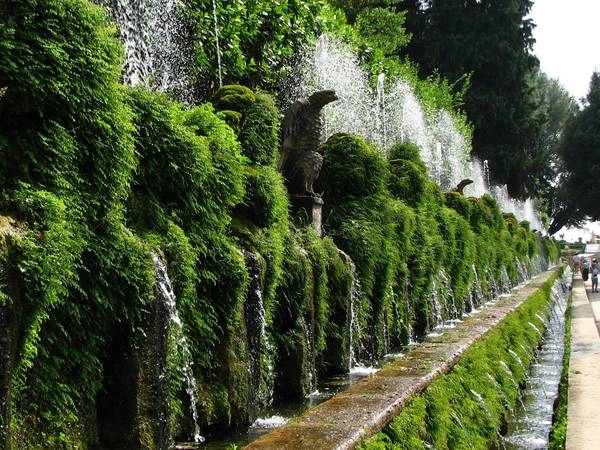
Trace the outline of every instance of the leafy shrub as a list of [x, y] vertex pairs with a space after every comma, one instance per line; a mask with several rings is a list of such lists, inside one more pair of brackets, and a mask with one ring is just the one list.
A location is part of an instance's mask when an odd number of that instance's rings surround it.
[[81, 200], [76, 206], [97, 220], [107, 214], [126, 194], [129, 174], [133, 165], [133, 153], [129, 112], [123, 101], [122, 89], [117, 85], [120, 79], [121, 48], [114, 36], [114, 30], [106, 25], [103, 10], [86, 0], [41, 0], [34, 3], [9, 0], [3, 4], [4, 19], [0, 27], [0, 84], [8, 88], [0, 104], [0, 177], [0, 184], [7, 188], [16, 189], [19, 181], [28, 183], [37, 188], [65, 193]]
[[249, 87], [238, 85], [229, 85], [223, 87], [218, 90], [213, 99], [213, 102], [217, 110], [227, 110], [236, 111], [242, 114], [256, 101], [256, 97], [253, 91]]

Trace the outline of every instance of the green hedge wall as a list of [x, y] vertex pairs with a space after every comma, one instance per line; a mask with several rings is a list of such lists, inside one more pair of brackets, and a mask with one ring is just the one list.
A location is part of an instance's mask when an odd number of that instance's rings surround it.
[[[353, 336], [356, 357], [366, 363], [423, 336], [434, 327], [437, 312], [447, 320], [471, 307], [475, 269], [486, 296], [505, 274], [516, 282], [515, 257], [530, 268], [540, 257], [552, 262], [558, 258], [558, 246], [501, 213], [491, 196], [467, 199], [459, 194], [445, 194], [429, 179], [416, 147], [407, 143], [393, 147], [388, 158], [358, 137], [340, 133], [321, 146], [324, 162], [317, 189], [324, 192], [324, 239], [291, 215], [283, 178], [276, 170], [281, 113], [272, 95], [232, 84], [217, 91], [211, 104], [183, 106], [160, 94], [120, 85], [122, 50], [102, 10], [87, 0], [6, 0], [0, 31], [0, 87], [8, 88], [0, 102], [0, 215], [18, 223], [19, 234], [1, 241], [0, 256], [6, 277], [0, 281], [0, 307], [9, 319], [10, 355], [8, 432], [0, 435], [7, 448], [156, 448], [170, 445], [175, 439], [189, 439], [194, 429], [182, 366], [182, 352], [157, 296], [155, 256], [164, 260], [176, 298], [176, 305], [193, 363], [199, 421], [203, 431], [247, 425], [260, 410], [278, 398], [301, 398], [315, 388], [317, 377], [347, 372], [350, 364], [350, 302], [353, 285], [359, 297], [354, 308], [361, 332]], [[440, 311], [432, 310], [432, 287], [445, 285]], [[258, 319], [261, 336], [251, 336]], [[249, 310], [251, 300], [260, 311]]]
[[[527, 376], [525, 369], [530, 366], [532, 355], [543, 337], [534, 328], [526, 325], [530, 322], [543, 329], [544, 323], [540, 320], [546, 313], [553, 283], [559, 275], [558, 271], [537, 291], [493, 330], [468, 349], [449, 373], [430, 384], [425, 391], [412, 399], [383, 431], [369, 438], [359, 446], [362, 450], [381, 449], [420, 449], [489, 448], [499, 444], [499, 433], [518, 401], [519, 386]], [[518, 357], [512, 355], [513, 350]]]

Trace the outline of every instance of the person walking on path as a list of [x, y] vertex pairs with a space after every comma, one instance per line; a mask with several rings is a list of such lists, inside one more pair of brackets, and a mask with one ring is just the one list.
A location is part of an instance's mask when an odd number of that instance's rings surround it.
[[600, 273], [600, 263], [594, 258], [591, 266], [592, 282], [592, 292], [598, 292], [598, 277]]
[[587, 282], [589, 275], [590, 264], [588, 259], [586, 258], [584, 258], [581, 267], [581, 274], [584, 281], [585, 282]]

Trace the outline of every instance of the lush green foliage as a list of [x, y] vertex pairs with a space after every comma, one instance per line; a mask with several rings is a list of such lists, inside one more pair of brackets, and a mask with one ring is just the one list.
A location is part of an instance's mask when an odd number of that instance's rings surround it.
[[[457, 193], [443, 195], [427, 176], [425, 167], [415, 146], [409, 144], [397, 145], [389, 151], [389, 161], [360, 139], [349, 135], [339, 134], [330, 138], [322, 147], [324, 162], [317, 189], [324, 192], [326, 201], [324, 209], [325, 227], [338, 246], [351, 256], [356, 265], [362, 288], [362, 298], [357, 312], [363, 327], [373, 327], [363, 338], [362, 349], [364, 358], [380, 356], [386, 343], [382, 324], [386, 321], [395, 344], [406, 344], [410, 336], [419, 338], [436, 325], [436, 314], [440, 313], [444, 320], [455, 317], [473, 305], [471, 288], [475, 267], [484, 292], [488, 292], [499, 283], [503, 270], [513, 282], [519, 277], [514, 263], [517, 257], [524, 266], [539, 255], [556, 260], [558, 256], [555, 243], [538, 248], [538, 238], [527, 229], [520, 226], [512, 219], [504, 219], [495, 200], [489, 195], [469, 201]], [[452, 287], [435, 292], [441, 297], [441, 312], [432, 311], [432, 288], [445, 283]]]
[[449, 373], [430, 384], [424, 392], [413, 398], [397, 417], [382, 432], [368, 439], [361, 445], [361, 449], [422, 449], [433, 447], [440, 449], [467, 448], [488, 448], [498, 443], [498, 432], [506, 421], [510, 412], [517, 405], [519, 384], [525, 380], [534, 350], [541, 340], [541, 334], [525, 324], [532, 322], [539, 328], [545, 325], [540, 319], [546, 312], [552, 285], [558, 275], [557, 273], [512, 314], [505, 319], [492, 331], [468, 349]]
[[585, 107], [568, 122], [562, 135], [559, 152], [563, 166], [564, 172], [560, 181], [558, 196], [559, 204], [553, 218], [553, 222], [549, 230], [551, 234], [557, 232], [564, 224], [577, 224], [587, 217], [596, 220], [600, 215], [596, 193], [596, 181], [600, 175], [600, 165], [597, 161], [600, 157], [600, 138], [597, 131], [600, 124], [600, 73], [595, 72], [592, 77]]
[[[174, 291], [179, 318], [193, 364], [200, 424], [217, 428], [247, 424], [259, 408], [269, 405], [271, 388], [278, 379], [277, 397], [304, 397], [319, 374], [345, 372], [349, 365], [349, 300], [353, 280], [362, 286], [357, 312], [362, 328], [358, 356], [365, 359], [380, 357], [388, 347], [398, 348], [436, 325], [430, 303], [432, 285], [448, 279], [441, 313], [446, 319], [466, 309], [472, 283], [472, 266], [476, 266], [485, 289], [498, 282], [502, 268], [515, 280], [514, 258], [555, 257], [556, 248], [510, 218], [504, 219], [492, 197], [476, 199], [444, 195], [429, 178], [414, 146], [396, 146], [387, 158], [355, 136], [335, 135], [322, 148], [325, 160], [319, 184], [324, 193], [326, 238], [320, 238], [290, 211], [282, 176], [276, 171], [280, 113], [271, 95], [237, 85], [225, 86], [214, 95], [214, 105], [183, 106], [160, 94], [119, 85], [122, 50], [102, 11], [87, 0], [4, 1], [0, 33], [0, 107], [0, 214], [15, 217], [23, 227], [18, 237], [2, 243], [0, 254], [10, 276], [1, 281], [0, 306], [11, 308], [11, 447], [19, 448], [163, 447], [192, 433], [180, 335], [170, 319], [157, 280], [158, 259], [164, 262]], [[344, 22], [332, 8], [319, 2], [218, 2], [227, 79], [270, 85], [282, 76], [292, 51], [324, 23]], [[402, 16], [387, 8], [358, 11], [356, 42], [374, 71], [380, 62], [393, 63], [395, 53], [406, 41]], [[191, 14], [198, 27], [197, 79], [214, 79], [210, 1], [193, 1]], [[435, 107], [451, 107], [455, 100], [447, 83], [438, 78], [421, 83], [419, 93]], [[393, 42], [383, 38], [387, 25], [399, 31]], [[396, 64], [397, 73], [417, 74], [413, 66]], [[248, 308], [252, 295], [261, 300], [259, 313]], [[257, 350], [257, 382], [248, 367]], [[259, 318], [260, 336], [250, 335]]]
[[[285, 75], [289, 70], [293, 55], [303, 44], [314, 38], [320, 31], [326, 22], [321, 13], [324, 3], [319, 0], [245, 1], [228, 2], [221, 0], [214, 0], [218, 10], [217, 23], [219, 34], [224, 83], [237, 82], [254, 87], [274, 87]], [[195, 31], [195, 70], [201, 98], [208, 98], [218, 82], [217, 50], [215, 43], [213, 8], [211, 0], [190, 0], [190, 20]]]
[[1, 123], [0, 128], [0, 185], [7, 188], [16, 188], [18, 182], [27, 182], [39, 188], [67, 192], [83, 199], [79, 205], [97, 220], [105, 216], [124, 195], [133, 160], [128, 112], [123, 102], [122, 88], [118, 87], [121, 49], [112, 37], [113, 30], [105, 26], [103, 12], [86, 0], [46, 0], [33, 3], [8, 0], [2, 4], [4, 20], [0, 26], [0, 85], [8, 88], [0, 104]]

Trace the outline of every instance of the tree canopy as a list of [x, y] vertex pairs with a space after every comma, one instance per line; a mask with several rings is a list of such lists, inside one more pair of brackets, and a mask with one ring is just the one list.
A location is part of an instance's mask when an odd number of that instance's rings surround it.
[[559, 148], [559, 153], [562, 164], [562, 173], [556, 198], [557, 203], [555, 212], [549, 233], [553, 234], [565, 225], [578, 225], [587, 217], [597, 221], [600, 217], [600, 202], [598, 198], [597, 184], [600, 177], [600, 114], [600, 72], [595, 72], [592, 76], [589, 90], [584, 108], [580, 111], [566, 124]]

